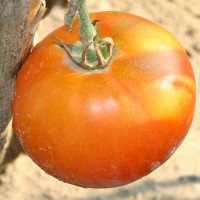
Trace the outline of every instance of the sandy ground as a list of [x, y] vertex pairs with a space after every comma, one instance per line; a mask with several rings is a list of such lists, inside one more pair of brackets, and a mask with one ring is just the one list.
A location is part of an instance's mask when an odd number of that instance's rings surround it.
[[[0, 175], [0, 200], [91, 200], [200, 200], [200, 125], [199, 121], [200, 117], [200, 27], [200, 0], [189, 0], [187, 1], [179, 0], [104, 0], [98, 1], [92, 0], [88, 0], [89, 7], [89, 11], [116, 10], [124, 11], [141, 16], [157, 23], [164, 27], [176, 36], [185, 48], [189, 56], [195, 72], [197, 83], [197, 90], [198, 94], [196, 111], [194, 121], [189, 133], [182, 145], [171, 158], [161, 167], [149, 175], [138, 181], [129, 185], [112, 189], [103, 189], [99, 190], [93, 189], [85, 189], [63, 183], [46, 174], [40, 169], [25, 155], [21, 154], [13, 163], [9, 164], [5, 172]], [[41, 40], [45, 35], [58, 26], [62, 25], [62, 21], [64, 10], [56, 6], [50, 16], [44, 20], [39, 29], [36, 40], [37, 41]]]

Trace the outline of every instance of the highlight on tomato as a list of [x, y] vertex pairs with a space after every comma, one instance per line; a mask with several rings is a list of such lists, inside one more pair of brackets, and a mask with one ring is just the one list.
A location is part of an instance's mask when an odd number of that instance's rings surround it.
[[[79, 61], [84, 65], [78, 65], [78, 58], [75, 62], [67, 50], [71, 45], [81, 40], [79, 32], [79, 19], [75, 20], [71, 31], [64, 25], [55, 30], [39, 43], [34, 49], [23, 65], [17, 79], [14, 94], [14, 99], [12, 107], [13, 117], [13, 129], [26, 152], [36, 164], [49, 174], [65, 182], [84, 187], [99, 188], [115, 187], [130, 183], [152, 172], [166, 161], [180, 145], [187, 134], [193, 118], [195, 106], [195, 81], [192, 67], [185, 51], [176, 39], [170, 33], [154, 23], [134, 15], [120, 12], [99, 12], [90, 15], [92, 21], [99, 20], [95, 25], [100, 38], [112, 38], [114, 45], [106, 39], [96, 43], [95, 49], [99, 67], [91, 67], [88, 63], [91, 48], [89, 44], [82, 54], [83, 60]], [[99, 51], [103, 51], [103, 45], [107, 51], [112, 49], [112, 55], [108, 56], [109, 61], [105, 55], [102, 62]], [[101, 64], [104, 60], [108, 61], [105, 66]]]

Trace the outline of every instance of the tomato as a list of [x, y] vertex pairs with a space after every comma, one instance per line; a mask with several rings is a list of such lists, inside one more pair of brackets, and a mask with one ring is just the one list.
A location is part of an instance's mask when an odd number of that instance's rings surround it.
[[74, 63], [64, 49], [60, 47], [58, 42], [53, 35], [70, 44], [80, 40], [78, 20], [73, 24], [73, 32], [69, 32], [66, 26], [61, 26], [39, 43], [25, 62], [17, 78], [12, 108], [13, 114], [13, 128], [27, 154], [46, 172], [62, 181], [84, 187], [101, 188], [114, 187], [130, 183], [150, 173], [166, 161], [182, 142], [188, 131], [192, 121], [195, 105], [195, 81], [192, 67], [184, 50], [174, 37], [164, 29], [153, 23], [144, 19], [130, 14], [118, 12], [102, 12], [91, 14], [91, 20], [100, 20], [97, 25], [100, 37], [112, 37], [115, 43], [115, 52], [111, 62], [105, 69], [88, 70], [82, 68]]

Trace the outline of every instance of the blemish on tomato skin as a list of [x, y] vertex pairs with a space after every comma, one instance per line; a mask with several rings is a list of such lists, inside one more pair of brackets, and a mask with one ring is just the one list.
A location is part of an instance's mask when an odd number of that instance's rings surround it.
[[170, 149], [169, 150], [165, 157], [165, 161], [169, 160], [172, 156], [177, 150], [184, 140], [184, 138], [181, 140], [180, 140], [178, 144], [174, 145], [174, 147]]
[[27, 133], [25, 131], [21, 130], [21, 128], [20, 127], [16, 127], [16, 131], [20, 134], [18, 134], [18, 138], [20, 142], [22, 145], [22, 147], [24, 143], [23, 136]]
[[151, 171], [153, 171], [158, 168], [161, 164], [159, 161], [156, 161], [152, 163], [151, 166]]
[[31, 119], [33, 117], [29, 114], [27, 114], [27, 118]]
[[195, 95], [195, 84], [194, 86], [192, 79], [191, 81], [188, 77], [182, 76], [173, 75], [170, 75], [166, 76], [163, 81], [158, 83], [162, 86], [160, 87], [167, 89], [171, 89], [171, 87], [173, 87], [177, 89], [184, 89], [189, 92], [189, 93], [193, 95], [194, 93]]

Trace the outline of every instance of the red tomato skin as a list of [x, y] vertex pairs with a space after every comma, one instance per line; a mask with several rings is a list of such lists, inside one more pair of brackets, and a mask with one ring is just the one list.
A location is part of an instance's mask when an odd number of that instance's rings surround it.
[[62, 48], [52, 35], [56, 36], [67, 43], [74, 43], [80, 39], [78, 32], [79, 23], [75, 21], [72, 32], [68, 32], [67, 27], [63, 26], [57, 29], [38, 44], [25, 62], [17, 78], [12, 108], [13, 114], [13, 128], [26, 152], [44, 171], [65, 182], [84, 187], [99, 188], [115, 187], [130, 183], [150, 173], [166, 161], [179, 146], [188, 132], [194, 114], [196, 93], [194, 76], [192, 67], [184, 50], [174, 37], [164, 29], [153, 23], [139, 17], [130, 14], [118, 12], [104, 12], [91, 14], [92, 20], [98, 19], [98, 30], [101, 37], [112, 37], [115, 42], [115, 53], [109, 66], [103, 70], [85, 70], [76, 65]]

